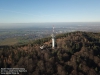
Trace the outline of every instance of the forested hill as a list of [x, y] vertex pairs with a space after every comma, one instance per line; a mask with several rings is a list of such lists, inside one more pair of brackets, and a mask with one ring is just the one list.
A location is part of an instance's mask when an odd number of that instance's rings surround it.
[[[100, 75], [100, 33], [87, 32], [83, 32], [77, 31], [78, 32], [73, 32], [62, 34], [57, 35], [56, 38], [56, 48], [54, 49], [51, 48], [51, 39], [50, 37], [36, 40], [32, 42], [23, 45], [11, 46], [4, 46], [0, 47], [0, 67], [4, 68], [24, 68], [28, 71], [25, 73], [20, 73], [20, 75]], [[44, 49], [42, 49], [41, 51], [40, 46], [44, 45]]]

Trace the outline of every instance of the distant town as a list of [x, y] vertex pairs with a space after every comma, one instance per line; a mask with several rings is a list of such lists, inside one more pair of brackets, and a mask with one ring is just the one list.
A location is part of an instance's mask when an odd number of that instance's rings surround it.
[[[34, 26], [30, 28], [26, 27], [28, 28], [18, 28], [14, 29], [14, 28], [9, 29], [11, 28], [7, 29], [0, 29], [0, 45], [10, 45], [8, 44], [12, 45], [15, 44], [24, 43], [28, 41], [29, 41], [42, 38], [47, 37], [51, 37], [52, 31], [52, 26], [48, 26], [48, 28], [45, 24], [45, 26], [43, 26], [39, 25], [41, 26], [37, 25], [39, 26], [35, 27]], [[71, 25], [73, 24], [65, 25], [67, 24], [61, 25], [54, 25], [55, 29], [55, 35], [62, 33], [64, 33], [76, 31], [81, 31], [96, 32], [100, 32], [100, 23], [95, 23], [97, 24], [93, 23], [95, 24], [90, 23], [92, 24], [79, 24]]]

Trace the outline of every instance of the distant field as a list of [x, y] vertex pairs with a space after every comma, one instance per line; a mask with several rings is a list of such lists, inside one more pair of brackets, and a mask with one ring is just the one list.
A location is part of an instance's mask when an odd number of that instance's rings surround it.
[[9, 39], [1, 40], [0, 41], [0, 45], [13, 45], [18, 43], [19, 42], [18, 39], [14, 38], [7, 38]]
[[22, 44], [26, 42], [27, 42], [29, 41], [24, 39], [18, 38], [8, 38], [4, 40], [0, 40], [0, 45], [11, 45]]
[[[28, 34], [28, 32], [23, 30], [24, 31], [20, 30], [0, 30], [0, 46], [3, 45], [9, 45], [22, 44], [28, 41], [29, 41], [29, 40], [28, 36], [23, 35], [26, 34]], [[28, 39], [27, 40], [27, 38], [28, 38]]]

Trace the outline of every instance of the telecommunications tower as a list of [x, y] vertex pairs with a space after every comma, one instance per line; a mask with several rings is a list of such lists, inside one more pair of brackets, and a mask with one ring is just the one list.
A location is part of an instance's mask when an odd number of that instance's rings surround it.
[[55, 38], [54, 31], [54, 27], [53, 25], [53, 29], [52, 38], [52, 49], [56, 48], [55, 47]]

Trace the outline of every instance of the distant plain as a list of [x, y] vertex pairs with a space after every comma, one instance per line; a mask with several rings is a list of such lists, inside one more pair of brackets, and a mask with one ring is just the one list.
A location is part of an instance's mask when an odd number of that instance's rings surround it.
[[[36, 39], [38, 39], [46, 37], [51, 37], [52, 32], [52, 28], [54, 25], [55, 29], [55, 35], [63, 33], [66, 33], [75, 31], [79, 31], [92, 32], [100, 32], [100, 23], [98, 22], [93, 22], [87, 23], [89, 22], [85, 23], [87, 22], [83, 23], [84, 22], [80, 23], [82, 22], [76, 23], [78, 22], [75, 22], [71, 23], [31, 23], [27, 24], [29, 23], [25, 24], [24, 23], [18, 24], [17, 23], [15, 27], [15, 24], [11, 24], [10, 26], [10, 24], [5, 27], [2, 25], [7, 25], [5, 24], [0, 24], [1, 25], [0, 30], [0, 46], [3, 45], [11, 45], [22, 44], [32, 41]], [[24, 25], [26, 26], [23, 26]]]

